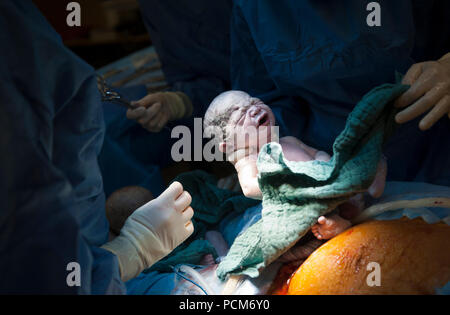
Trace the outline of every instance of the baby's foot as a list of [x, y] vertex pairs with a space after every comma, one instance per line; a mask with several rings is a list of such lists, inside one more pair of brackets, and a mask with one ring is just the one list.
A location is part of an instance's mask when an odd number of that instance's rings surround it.
[[327, 240], [332, 238], [339, 234], [351, 226], [351, 223], [337, 215], [333, 215], [329, 217], [322, 216], [318, 219], [318, 223], [314, 225], [311, 229], [316, 238], [320, 240]]

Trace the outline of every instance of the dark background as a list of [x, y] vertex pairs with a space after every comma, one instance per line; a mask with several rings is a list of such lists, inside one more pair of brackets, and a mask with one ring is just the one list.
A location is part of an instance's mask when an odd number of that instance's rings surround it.
[[68, 27], [66, 21], [67, 16], [70, 12], [66, 10], [68, 4], [74, 0], [32, 0], [38, 7], [48, 20], [61, 36], [66, 46], [68, 47], [83, 59], [96, 68], [104, 66], [136, 51], [151, 45], [151, 41], [143, 23], [139, 9], [139, 5], [137, 0], [77, 0], [81, 7], [81, 17], [82, 23], [81, 27]]
[[[135, 52], [152, 45], [151, 39], [146, 29], [140, 13], [138, 0], [75, 0], [81, 5], [81, 27], [68, 27], [66, 20], [70, 11], [66, 10], [68, 4], [74, 0], [32, 0], [55, 29], [61, 36], [66, 46], [92, 66], [97, 69], [114, 62]], [[178, 174], [197, 169], [201, 169], [213, 174], [220, 178], [234, 173], [234, 168], [229, 162], [179, 162], [161, 169], [164, 181], [169, 184]]]

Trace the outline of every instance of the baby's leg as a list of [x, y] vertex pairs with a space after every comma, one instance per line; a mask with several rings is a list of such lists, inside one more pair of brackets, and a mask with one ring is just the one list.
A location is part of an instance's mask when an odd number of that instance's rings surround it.
[[305, 244], [306, 243], [296, 245], [293, 247], [279, 258], [279, 261], [285, 263], [297, 262], [306, 260], [315, 250], [323, 244], [323, 242], [317, 239], [314, 239], [309, 241]]
[[[222, 235], [217, 231], [208, 231], [205, 235], [205, 239], [209, 241], [212, 244], [216, 251], [219, 257], [222, 257], [227, 255], [229, 249], [227, 244]], [[213, 256], [210, 254], [206, 255], [205, 255], [200, 263], [202, 265], [211, 265], [215, 263]]]
[[357, 194], [346, 202], [340, 205], [339, 208], [339, 215], [343, 218], [347, 220], [351, 220], [357, 217], [364, 209], [365, 203], [363, 194]]
[[328, 217], [322, 216], [318, 219], [318, 223], [314, 225], [311, 229], [316, 238], [320, 240], [327, 240], [332, 238], [344, 231], [351, 226], [351, 222], [342, 218], [338, 214], [333, 214]]
[[384, 191], [386, 182], [387, 170], [387, 163], [385, 158], [384, 155], [378, 165], [376, 176], [373, 183], [371, 185], [368, 190], [369, 194], [374, 198], [380, 198], [382, 195]]

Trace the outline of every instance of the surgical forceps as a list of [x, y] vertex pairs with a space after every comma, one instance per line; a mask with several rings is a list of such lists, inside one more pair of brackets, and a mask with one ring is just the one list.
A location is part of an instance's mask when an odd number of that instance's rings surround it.
[[102, 98], [102, 101], [107, 102], [111, 102], [125, 107], [129, 109], [135, 109], [135, 107], [119, 93], [116, 91], [106, 83], [106, 81], [101, 75], [97, 75], [97, 86]]
[[[130, 101], [126, 100], [121, 94], [116, 91], [106, 83], [106, 81], [101, 75], [97, 75], [97, 86], [99, 91], [101, 95], [102, 101], [107, 102], [111, 102], [125, 107], [129, 109], [136, 109], [136, 107], [132, 105]], [[171, 128], [166, 125], [163, 129], [170, 131], [171, 131]]]

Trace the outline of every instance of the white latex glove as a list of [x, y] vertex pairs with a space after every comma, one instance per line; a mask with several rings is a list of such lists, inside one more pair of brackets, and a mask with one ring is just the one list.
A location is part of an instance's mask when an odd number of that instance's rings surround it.
[[193, 106], [188, 96], [181, 92], [160, 92], [156, 93], [150, 94], [136, 102], [132, 102], [132, 105], [136, 107], [135, 109], [129, 109], [127, 112], [127, 119], [135, 120], [150, 132], [160, 132], [165, 127], [168, 122], [188, 117], [192, 115], [193, 110]]
[[118, 237], [103, 246], [103, 248], [112, 252], [118, 257], [122, 280], [127, 281], [137, 276], [145, 269], [150, 267], [155, 263], [167, 255], [190, 236], [194, 230], [191, 220], [193, 216], [194, 212], [190, 205], [192, 199], [188, 192], [183, 191], [183, 187], [180, 183], [175, 182], [160, 196], [137, 210], [128, 218]]
[[403, 83], [411, 86], [396, 102], [396, 107], [406, 108], [396, 115], [396, 119], [397, 123], [402, 124], [412, 120], [421, 115], [427, 112], [429, 113], [420, 121], [419, 128], [422, 130], [427, 130], [443, 117], [450, 118], [450, 53], [439, 60], [414, 64], [407, 73], [403, 79]]

